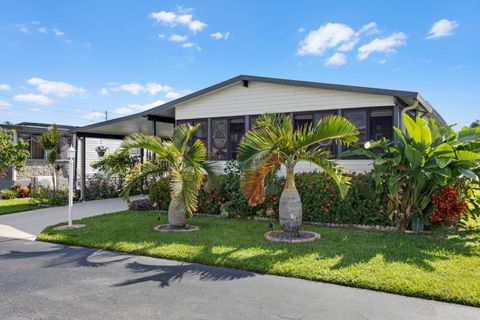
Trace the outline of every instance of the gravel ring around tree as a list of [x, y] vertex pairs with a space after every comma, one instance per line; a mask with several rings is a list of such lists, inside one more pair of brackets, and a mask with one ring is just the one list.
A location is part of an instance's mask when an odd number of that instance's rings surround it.
[[299, 237], [291, 237], [291, 235], [281, 230], [272, 230], [274, 231], [269, 231], [264, 234], [264, 237], [267, 241], [275, 243], [300, 243], [311, 242], [320, 239], [321, 237], [319, 233], [308, 231], [299, 231]]
[[163, 224], [156, 226], [153, 230], [161, 233], [172, 232], [195, 232], [200, 230], [198, 226], [191, 225], [187, 225], [183, 228], [173, 228], [168, 224]]

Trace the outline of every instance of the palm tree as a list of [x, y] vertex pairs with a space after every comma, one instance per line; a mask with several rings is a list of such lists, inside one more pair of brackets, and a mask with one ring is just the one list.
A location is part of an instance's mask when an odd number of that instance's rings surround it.
[[204, 143], [197, 138], [189, 147], [189, 142], [194, 132], [198, 129], [200, 125], [192, 126], [186, 123], [175, 127], [171, 140], [163, 140], [155, 136], [151, 136], [141, 133], [135, 133], [128, 136], [121, 145], [121, 150], [128, 150], [134, 148], [143, 148], [155, 154], [155, 158], [142, 164], [135, 166], [130, 172], [121, 193], [122, 198], [127, 199], [133, 187], [137, 185], [140, 181], [149, 176], [168, 177], [170, 181], [170, 203], [168, 211], [168, 220], [171, 228], [182, 228], [186, 226], [186, 217], [190, 218], [197, 209], [198, 201], [198, 193], [200, 189], [204, 173], [208, 174], [209, 178], [213, 178], [213, 171], [211, 166], [206, 160], [207, 152]]
[[[39, 140], [42, 147], [46, 150], [47, 154], [47, 162], [51, 165], [52, 173], [53, 190], [56, 190], [58, 186], [56, 173], [57, 169], [56, 165], [59, 155], [59, 143], [61, 135], [58, 126], [54, 123], [48, 130], [41, 135]], [[61, 168], [59, 166], [58, 170]]]
[[328, 160], [331, 154], [329, 150], [318, 144], [330, 140], [334, 140], [338, 143], [349, 145], [357, 141], [358, 132], [355, 126], [345, 118], [336, 115], [326, 117], [319, 120], [315, 127], [310, 124], [294, 130], [290, 118], [283, 114], [266, 114], [259, 117], [254, 128], [246, 133], [238, 148], [238, 159], [241, 164], [241, 185], [250, 205], [254, 206], [264, 201], [265, 193], [265, 181], [273, 177], [282, 164], [286, 169], [286, 183], [279, 202], [279, 218], [282, 229], [293, 236], [297, 236], [302, 220], [302, 207], [301, 200], [295, 185], [294, 169], [297, 163], [303, 160], [314, 164], [323, 169], [325, 173], [331, 176], [338, 186], [343, 198], [348, 190], [349, 182], [348, 177], [344, 176], [341, 169], [337, 163]]

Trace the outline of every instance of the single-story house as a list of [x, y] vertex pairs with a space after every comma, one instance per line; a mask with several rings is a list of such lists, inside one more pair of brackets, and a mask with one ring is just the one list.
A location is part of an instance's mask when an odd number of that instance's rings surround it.
[[[41, 135], [53, 124], [25, 122], [15, 124], [1, 124], [0, 128], [7, 130], [14, 130], [14, 141], [21, 139], [27, 143], [30, 155], [26, 163], [25, 170], [19, 171], [12, 168], [8, 169], [5, 175], [0, 175], [0, 189], [9, 188], [16, 183], [20, 183], [23, 186], [33, 186], [38, 185], [52, 187], [53, 185], [51, 168], [48, 164], [46, 158], [46, 151], [41, 145], [39, 140]], [[67, 187], [68, 176], [67, 159], [66, 151], [72, 142], [72, 132], [77, 127], [65, 125], [58, 125], [61, 136], [59, 146], [59, 165], [58, 178], [59, 186], [63, 187]], [[89, 147], [86, 153], [85, 160], [87, 164], [86, 175], [92, 175], [97, 171], [91, 167], [91, 164], [100, 158], [96, 151], [96, 147], [101, 146], [107, 148], [107, 152], [113, 152], [121, 145], [121, 140], [115, 139], [89, 139], [88, 144]], [[82, 158], [81, 153], [77, 158], [76, 168]], [[74, 146], [77, 140], [74, 139]]]
[[[169, 138], [173, 128], [176, 124], [188, 122], [201, 125], [195, 137], [203, 140], [213, 158], [221, 162], [235, 158], [237, 146], [244, 133], [253, 125], [258, 115], [268, 112], [279, 112], [289, 114], [295, 126], [317, 121], [320, 117], [331, 114], [338, 114], [348, 118], [356, 125], [360, 133], [360, 142], [365, 142], [371, 139], [393, 138], [393, 126], [403, 128], [401, 113], [435, 119], [442, 126], [446, 122], [436, 111], [431, 104], [417, 92], [353, 86], [242, 75], [235, 77], [145, 111], [131, 115], [77, 128], [71, 131], [83, 142], [88, 138], [121, 139], [133, 132], [140, 132], [165, 138]], [[339, 163], [348, 171], [363, 172], [370, 169], [370, 161], [366, 159], [342, 159]], [[342, 150], [342, 146], [330, 144], [331, 152], [337, 156]], [[299, 170], [310, 170], [314, 167], [307, 163], [297, 166]], [[86, 161], [81, 159], [81, 167], [86, 172]], [[86, 145], [82, 143], [81, 150], [85, 153]], [[86, 176], [80, 175], [83, 182]]]

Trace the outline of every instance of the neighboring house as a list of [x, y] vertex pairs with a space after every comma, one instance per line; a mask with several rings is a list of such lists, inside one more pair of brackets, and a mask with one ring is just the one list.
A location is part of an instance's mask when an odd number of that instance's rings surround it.
[[[47, 131], [51, 124], [23, 122], [12, 125], [0, 125], [0, 128], [15, 130], [15, 139], [22, 139], [28, 143], [28, 148], [30, 156], [23, 171], [17, 171], [11, 168], [7, 172], [5, 177], [0, 177], [0, 189], [9, 188], [15, 183], [19, 183], [23, 186], [33, 185], [53, 186], [51, 168], [48, 164], [46, 158], [46, 152], [42, 147], [39, 141], [41, 134]], [[66, 151], [71, 143], [73, 136], [71, 132], [77, 127], [64, 125], [58, 125], [60, 131], [62, 135], [60, 142], [60, 154], [59, 159], [60, 171], [58, 171], [58, 181], [60, 186], [65, 187], [67, 186], [68, 173]], [[86, 171], [87, 176], [97, 172], [90, 165], [100, 158], [95, 149], [99, 146], [103, 146], [107, 148], [107, 153], [113, 152], [120, 146], [121, 140], [98, 139], [87, 139], [88, 150], [85, 157], [87, 162]], [[77, 158], [76, 168], [78, 168], [81, 157], [81, 153]]]
[[[237, 145], [244, 134], [255, 122], [257, 116], [266, 112], [279, 112], [289, 114], [295, 127], [311, 122], [315, 122], [321, 117], [331, 114], [339, 114], [351, 120], [358, 127], [360, 144], [372, 139], [393, 138], [393, 125], [403, 129], [402, 113], [434, 119], [442, 125], [446, 122], [423, 97], [417, 92], [362, 87], [241, 75], [140, 113], [77, 128], [73, 130], [79, 138], [102, 138], [121, 139], [126, 135], [133, 132], [142, 132], [168, 138], [175, 124], [188, 122], [201, 125], [195, 137], [203, 140], [213, 158], [222, 162], [235, 158]], [[340, 163], [347, 171], [364, 172], [371, 168], [369, 159], [340, 159]], [[329, 147], [334, 155], [338, 155], [344, 147], [330, 143]], [[302, 163], [296, 170], [310, 170], [315, 167], [308, 163]], [[81, 159], [80, 164], [86, 165]]]

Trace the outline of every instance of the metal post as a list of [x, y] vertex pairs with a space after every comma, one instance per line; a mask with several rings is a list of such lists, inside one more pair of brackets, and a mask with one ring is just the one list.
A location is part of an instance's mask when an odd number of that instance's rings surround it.
[[82, 202], [86, 202], [86, 167], [86, 137], [82, 137], [82, 141], [81, 146], [82, 150], [81, 151], [81, 196]]
[[72, 226], [72, 217], [73, 197], [73, 173], [74, 165], [73, 158], [70, 158], [69, 161], [69, 198], [68, 217], [68, 226]]

